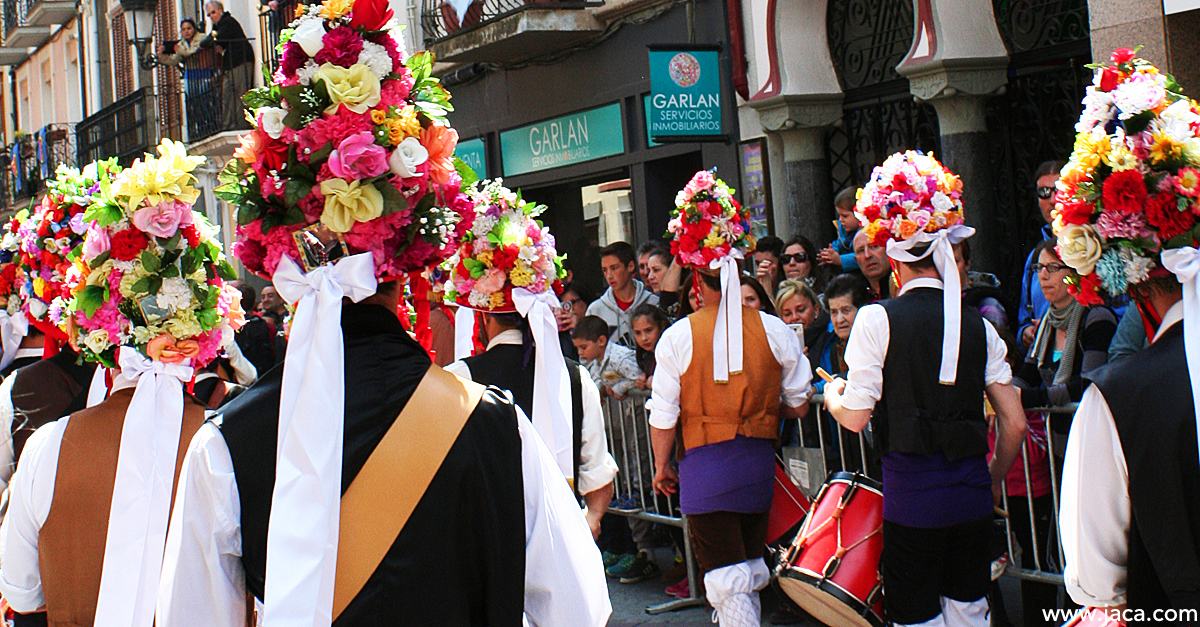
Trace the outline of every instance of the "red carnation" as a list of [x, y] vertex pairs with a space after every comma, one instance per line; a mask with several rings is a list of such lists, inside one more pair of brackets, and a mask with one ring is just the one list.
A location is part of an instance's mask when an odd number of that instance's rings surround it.
[[188, 243], [189, 247], [194, 249], [200, 245], [200, 236], [194, 225], [188, 225], [179, 229]]
[[12, 285], [15, 279], [16, 271], [16, 266], [13, 264], [5, 264], [3, 270], [0, 270], [0, 294], [8, 294], [12, 292]]
[[513, 267], [520, 251], [519, 247], [512, 245], [498, 247], [494, 250], [492, 259], [493, 267], [499, 268], [507, 271]]
[[878, 220], [881, 214], [879, 207], [875, 205], [870, 205], [860, 210], [868, 223]]
[[1189, 211], [1178, 211], [1176, 197], [1170, 193], [1157, 193], [1150, 197], [1146, 204], [1146, 211], [1147, 221], [1158, 229], [1159, 238], [1164, 242], [1188, 231], [1195, 222], [1195, 216]]
[[1082, 225], [1090, 223], [1091, 219], [1095, 212], [1095, 206], [1076, 198], [1068, 198], [1059, 201], [1058, 207], [1058, 211], [1062, 221], [1066, 224]]
[[57, 256], [53, 253], [49, 251], [41, 251], [42, 263], [45, 267], [52, 268], [56, 266], [58, 261]]
[[1115, 64], [1119, 65], [1131, 61], [1135, 54], [1135, 51], [1127, 47], [1124, 47], [1114, 50], [1110, 57], [1110, 61]]
[[1121, 213], [1131, 213], [1141, 211], [1146, 201], [1148, 194], [1143, 176], [1139, 171], [1131, 169], [1113, 173], [1104, 183], [1102, 196], [1104, 209]]
[[887, 242], [890, 238], [890, 232], [884, 229], [879, 229], [875, 234], [871, 243], [876, 246], [886, 246]]
[[1103, 301], [1098, 292], [1101, 285], [1100, 280], [1095, 273], [1080, 276], [1078, 284], [1070, 284], [1067, 291], [1082, 305], [1087, 306], [1102, 305]]
[[133, 228], [129, 228], [111, 235], [110, 250], [112, 259], [123, 261], [130, 261], [136, 258], [148, 245], [148, 239], [142, 232]]
[[1115, 89], [1121, 80], [1120, 72], [1115, 68], [1110, 67], [1103, 70], [1101, 76], [1101, 80], [1099, 88], [1101, 92], [1109, 92]]

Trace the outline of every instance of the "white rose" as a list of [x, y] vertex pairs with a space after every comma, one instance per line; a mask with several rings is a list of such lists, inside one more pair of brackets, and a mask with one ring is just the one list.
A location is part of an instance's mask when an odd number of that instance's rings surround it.
[[256, 112], [256, 116], [258, 117], [261, 130], [266, 133], [273, 139], [279, 139], [285, 126], [283, 120], [287, 116], [288, 112], [284, 109], [277, 107], [261, 107]]
[[324, 27], [323, 20], [319, 18], [309, 18], [301, 21], [295, 29], [291, 40], [299, 45], [309, 57], [314, 57], [323, 47], [323, 38], [326, 32]]
[[1063, 262], [1082, 275], [1091, 274], [1103, 251], [1101, 239], [1093, 227], [1089, 225], [1067, 225], [1058, 233], [1058, 246]]
[[48, 304], [37, 298], [30, 298], [28, 301], [28, 305], [30, 313], [34, 319], [41, 320], [45, 318], [45, 316], [48, 311]]
[[83, 341], [84, 345], [90, 350], [98, 354], [104, 351], [111, 345], [107, 331], [100, 329], [95, 329], [90, 331]]
[[409, 137], [401, 141], [388, 158], [389, 168], [392, 173], [403, 178], [413, 177], [417, 174], [416, 167], [426, 162], [429, 154], [426, 148], [414, 137]]
[[936, 211], [945, 212], [952, 210], [954, 207], [954, 202], [946, 195], [943, 192], [939, 191], [934, 193], [931, 199], [931, 204]]

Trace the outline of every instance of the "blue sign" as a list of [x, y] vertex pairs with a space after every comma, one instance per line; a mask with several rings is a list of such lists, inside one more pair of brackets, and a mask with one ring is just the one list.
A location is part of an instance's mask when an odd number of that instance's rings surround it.
[[624, 153], [624, 131], [620, 105], [614, 103], [601, 107], [544, 121], [540, 123], [502, 132], [500, 136], [504, 175], [511, 176], [575, 164]]
[[483, 138], [477, 138], [465, 141], [461, 141], [457, 144], [455, 155], [464, 161], [475, 173], [478, 178], [483, 179], [487, 178], [487, 171], [486, 148]]
[[708, 138], [721, 138], [723, 134], [719, 50], [712, 48], [681, 46], [671, 48], [652, 46], [649, 53], [651, 88], [648, 122], [651, 136], [655, 141], [691, 141]]

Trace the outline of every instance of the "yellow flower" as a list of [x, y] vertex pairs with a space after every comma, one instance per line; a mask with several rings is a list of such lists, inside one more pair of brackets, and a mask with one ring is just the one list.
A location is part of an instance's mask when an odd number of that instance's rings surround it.
[[33, 279], [33, 289], [35, 296], [41, 299], [45, 299], [45, 293], [46, 283], [43, 278], [38, 277]]
[[320, 17], [331, 20], [339, 18], [349, 13], [353, 5], [353, 0], [325, 0], [320, 11]]
[[360, 184], [359, 180], [348, 181], [338, 178], [322, 181], [320, 189], [325, 198], [325, 207], [320, 219], [322, 223], [336, 233], [344, 233], [350, 230], [356, 222], [367, 222], [382, 216], [383, 202], [382, 194], [371, 184]]
[[1125, 146], [1123, 142], [1112, 143], [1111, 150], [1102, 157], [1103, 162], [1115, 171], [1122, 171], [1136, 168], [1138, 164], [1137, 157]]
[[399, 127], [407, 136], [420, 137], [422, 129], [415, 106], [411, 105], [406, 105], [400, 112], [400, 116], [397, 122]]
[[1171, 159], [1177, 159], [1183, 155], [1183, 146], [1177, 143], [1168, 135], [1159, 131], [1152, 133], [1153, 144], [1150, 148], [1149, 154], [1150, 160], [1156, 164]]
[[1091, 171], [1099, 164], [1103, 156], [1108, 154], [1111, 150], [1110, 137], [1102, 130], [1088, 134], [1079, 134], [1076, 139], [1071, 160], [1078, 163], [1085, 171]]
[[477, 256], [477, 261], [484, 264], [488, 268], [492, 268], [493, 253], [490, 251], [484, 251]]
[[298, 2], [295, 8], [293, 19], [298, 19], [306, 14], [308, 10], [308, 6]]
[[382, 110], [374, 109], [371, 112], [371, 117], [374, 124], [378, 125], [383, 124], [386, 118], [386, 114]]
[[131, 212], [139, 208], [144, 200], [148, 200], [150, 205], [156, 205], [167, 200], [176, 199], [188, 204], [194, 204], [200, 193], [192, 184], [195, 179], [191, 172], [204, 161], [204, 157], [187, 155], [185, 146], [181, 143], [164, 138], [158, 149], [160, 157], [145, 155], [145, 160], [137, 159], [131, 167], [121, 172], [114, 181], [114, 196], [128, 196], [127, 209]]
[[336, 113], [339, 105], [344, 105], [355, 113], [362, 114], [380, 102], [381, 85], [378, 77], [364, 64], [354, 64], [349, 69], [327, 63], [321, 66], [314, 75], [313, 80], [323, 80], [332, 103], [323, 111], [327, 114]]
[[505, 304], [505, 296], [502, 291], [491, 294], [490, 298], [489, 307], [491, 309], [497, 309], [503, 307]]
[[510, 280], [515, 287], [524, 287], [532, 283], [534, 278], [532, 270], [524, 261], [518, 260], [510, 272]]

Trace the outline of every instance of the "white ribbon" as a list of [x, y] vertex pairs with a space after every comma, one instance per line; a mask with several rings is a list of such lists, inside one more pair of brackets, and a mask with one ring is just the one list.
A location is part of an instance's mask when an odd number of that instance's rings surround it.
[[92, 379], [90, 383], [86, 403], [86, 407], [90, 408], [105, 400], [108, 394], [108, 389], [106, 379], [107, 368], [99, 364], [94, 370]]
[[[952, 246], [974, 235], [975, 229], [964, 225], [956, 225], [933, 233], [920, 232], [910, 239], [902, 241], [894, 240], [889, 241], [887, 247], [888, 256], [898, 261], [912, 263], [932, 254], [935, 266], [943, 282], [943, 301], [944, 313], [942, 358], [939, 373], [940, 384], [955, 385], [961, 338], [961, 303], [962, 293], [960, 276], [954, 257]], [[908, 251], [917, 245], [926, 243], [930, 245], [922, 255], [913, 255]]]
[[558, 337], [558, 326], [553, 312], [559, 303], [553, 292], [548, 290], [536, 294], [519, 287], [512, 290], [512, 299], [519, 313], [528, 319], [535, 348], [535, 375], [532, 422], [536, 430], [549, 447], [565, 477], [571, 478], [574, 473], [573, 432], [569, 375]]
[[318, 267], [306, 275], [287, 257], [282, 257], [272, 282], [285, 301], [297, 303], [286, 353], [280, 399], [276, 469], [268, 531], [263, 616], [263, 627], [328, 627], [331, 623], [340, 511], [345, 381], [343, 339], [340, 322], [343, 295], [357, 302], [375, 293], [377, 285], [371, 253], [363, 253], [342, 258], [335, 265]]
[[1198, 446], [1200, 446], [1200, 251], [1193, 247], [1184, 247], [1166, 250], [1161, 253], [1161, 260], [1164, 267], [1175, 275], [1182, 285], [1183, 299], [1183, 319], [1186, 362], [1190, 376], [1197, 430]]
[[734, 248], [727, 256], [711, 261], [709, 268], [715, 270], [719, 269], [722, 295], [718, 308], [717, 318], [713, 335], [713, 369], [714, 381], [727, 384], [730, 374], [742, 373], [743, 366], [742, 301], [741, 295], [739, 262], [744, 258], [742, 252]]
[[183, 382], [191, 379], [194, 370], [188, 363], [171, 365], [148, 359], [134, 348], [122, 346], [118, 358], [122, 377], [137, 382], [122, 428], [95, 618], [95, 627], [150, 627], [153, 623], [164, 550], [184, 407]]
[[475, 311], [471, 308], [459, 305], [455, 314], [455, 334], [454, 359], [460, 360], [471, 356], [474, 348], [475, 324]]
[[20, 311], [13, 315], [8, 314], [7, 311], [0, 310], [0, 348], [3, 352], [0, 356], [0, 370], [8, 367], [15, 358], [23, 338], [28, 335], [28, 320], [24, 312]]

